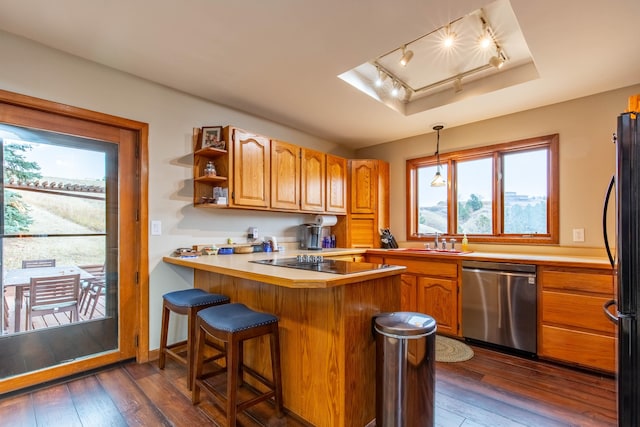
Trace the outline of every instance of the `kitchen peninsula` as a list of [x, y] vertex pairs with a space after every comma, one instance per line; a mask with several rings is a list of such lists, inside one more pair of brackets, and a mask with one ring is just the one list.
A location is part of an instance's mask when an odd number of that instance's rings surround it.
[[[371, 328], [372, 316], [380, 312], [396, 311], [400, 309], [400, 275], [406, 267], [395, 266], [348, 274], [335, 274], [266, 265], [250, 262], [263, 259], [292, 257], [273, 253], [255, 253], [251, 254], [206, 256], [190, 259], [163, 257], [164, 262], [194, 269], [194, 287], [228, 295], [233, 302], [242, 302], [254, 309], [274, 314], [279, 316], [284, 404], [286, 408], [316, 426], [365, 426], [375, 418], [375, 342]], [[269, 357], [259, 357], [265, 354], [266, 342], [256, 340], [245, 345], [245, 363], [263, 373], [270, 373]], [[349, 250], [322, 251], [324, 257], [350, 255]]]

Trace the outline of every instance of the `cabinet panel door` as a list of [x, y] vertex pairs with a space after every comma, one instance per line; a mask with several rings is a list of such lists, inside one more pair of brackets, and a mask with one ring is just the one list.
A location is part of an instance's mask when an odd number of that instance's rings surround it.
[[238, 129], [234, 129], [233, 135], [233, 163], [234, 177], [232, 195], [233, 193], [233, 203], [238, 206], [246, 206], [258, 208], [269, 208], [270, 184], [270, 140], [266, 137], [249, 133]]
[[443, 279], [427, 277], [418, 277], [417, 290], [417, 311], [430, 316], [436, 320], [438, 332], [453, 335], [457, 335], [458, 331], [457, 284], [456, 280]]
[[377, 202], [377, 162], [373, 160], [351, 160], [350, 178], [351, 192], [351, 214], [371, 214], [375, 213], [375, 209]]
[[417, 312], [417, 288], [416, 290], [417, 277], [413, 275], [407, 274], [401, 274], [401, 300], [400, 309], [404, 311]]
[[296, 210], [300, 210], [300, 147], [281, 141], [271, 140], [271, 207], [277, 209]]
[[325, 208], [325, 154], [321, 152], [302, 148], [301, 153], [302, 153], [301, 166], [301, 210], [313, 212], [324, 212]]
[[333, 213], [346, 213], [347, 209], [346, 203], [347, 159], [327, 154], [326, 157], [326, 190], [327, 194], [326, 203], [326, 211]]

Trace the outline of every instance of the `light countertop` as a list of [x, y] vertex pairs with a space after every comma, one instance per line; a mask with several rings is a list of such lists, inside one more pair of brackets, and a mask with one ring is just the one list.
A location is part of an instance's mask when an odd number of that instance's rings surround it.
[[169, 256], [163, 258], [164, 262], [200, 270], [292, 288], [327, 288], [397, 275], [404, 271], [406, 267], [398, 266], [391, 266], [387, 268], [350, 274], [336, 274], [257, 264], [248, 261], [266, 259], [294, 257], [299, 254], [321, 255], [326, 256], [356, 255], [366, 252], [361, 249], [324, 249], [320, 251], [310, 251], [262, 252], [243, 254], [217, 255], [204, 255], [193, 258], [184, 258]]

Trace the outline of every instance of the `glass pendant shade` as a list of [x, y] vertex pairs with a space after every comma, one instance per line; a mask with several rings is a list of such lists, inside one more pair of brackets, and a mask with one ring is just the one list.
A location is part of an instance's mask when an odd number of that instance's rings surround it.
[[439, 168], [432, 180], [430, 185], [433, 187], [440, 187], [445, 186], [446, 182], [442, 175], [441, 174]]

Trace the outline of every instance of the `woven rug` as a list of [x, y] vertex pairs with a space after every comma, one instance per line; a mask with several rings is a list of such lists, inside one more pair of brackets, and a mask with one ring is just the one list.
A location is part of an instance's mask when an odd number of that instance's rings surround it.
[[472, 358], [474, 354], [473, 350], [466, 344], [458, 340], [453, 339], [438, 335], [436, 335], [435, 357], [437, 362], [460, 362], [468, 360]]

